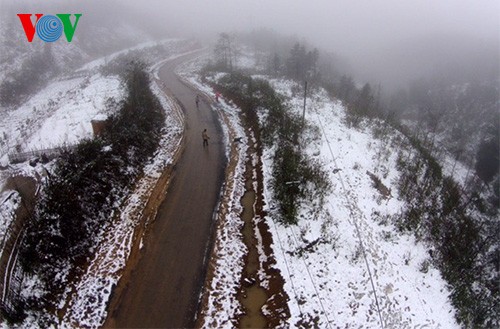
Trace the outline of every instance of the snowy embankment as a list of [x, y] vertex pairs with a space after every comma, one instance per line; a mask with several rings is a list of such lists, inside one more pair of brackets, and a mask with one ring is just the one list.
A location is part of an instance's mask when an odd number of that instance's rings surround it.
[[[43, 89], [18, 107], [10, 110], [6, 109], [0, 109], [3, 113], [0, 119], [0, 171], [1, 214], [0, 231], [5, 233], [12, 222], [18, 203], [6, 199], [12, 190], [3, 191], [8, 177], [21, 175], [31, 177], [38, 180], [37, 172], [43, 172], [45, 167], [40, 164], [36, 165], [35, 170], [26, 163], [16, 164], [9, 164], [9, 155], [19, 153], [74, 145], [83, 139], [93, 137], [93, 132], [91, 122], [96, 116], [106, 114], [109, 102], [118, 102], [123, 99], [124, 93], [119, 77], [110, 75], [106, 76], [100, 73], [100, 69], [107, 61], [101, 59], [93, 62], [92, 69], [81, 69], [79, 74], [72, 77], [62, 78], [49, 84]], [[50, 163], [45, 168], [50, 168]]]
[[21, 200], [20, 194], [16, 191], [7, 191], [0, 194], [0, 254], [2, 253], [5, 244], [6, 234], [11, 224]]
[[[183, 66], [179, 73], [185, 80], [202, 94], [206, 101], [212, 102], [212, 108], [218, 113], [225, 136], [226, 154], [229, 161], [226, 172], [226, 180], [218, 214], [214, 249], [212, 255], [216, 255], [209, 264], [208, 284], [205, 288], [202, 306], [200, 313], [201, 320], [199, 326], [203, 328], [234, 328], [237, 324], [232, 322], [237, 316], [242, 314], [242, 308], [237, 298], [244, 262], [243, 258], [246, 253], [246, 247], [243, 242], [241, 230], [244, 223], [240, 216], [243, 209], [240, 201], [245, 191], [244, 176], [248, 141], [240, 119], [241, 110], [221, 98], [217, 104], [213, 100], [214, 90], [202, 82], [199, 75], [195, 73], [202, 67], [203, 59], [201, 58]], [[242, 139], [237, 143], [233, 142], [234, 137]]]
[[[4, 113], [0, 119], [0, 186], [0, 192], [4, 187], [7, 177], [32, 172], [25, 162], [18, 165], [9, 164], [9, 154], [42, 150], [74, 145], [86, 138], [92, 138], [93, 132], [91, 121], [100, 116], [106, 116], [113, 106], [110, 104], [120, 102], [125, 95], [119, 77], [115, 75], [106, 75], [101, 72], [113, 59], [118, 59], [122, 56], [139, 56], [145, 60], [151, 62], [158, 61], [159, 54], [175, 57], [190, 51], [193, 46], [192, 42], [175, 39], [169, 39], [158, 42], [148, 42], [93, 61], [85, 65], [73, 74], [50, 83], [46, 87], [15, 109], [0, 109]], [[4, 233], [11, 220], [4, 220], [5, 225], [0, 224], [0, 228]], [[14, 209], [4, 204], [5, 211], [11, 213]], [[148, 51], [152, 46], [155, 51]]]
[[0, 120], [0, 167], [4, 167], [0, 172], [0, 202], [1, 212], [0, 229], [2, 233], [0, 251], [2, 252], [4, 235], [13, 222], [15, 210], [18, 206], [20, 201], [15, 198], [6, 199], [14, 191], [5, 186], [8, 178], [15, 176], [24, 176], [31, 177], [39, 182], [43, 172], [50, 167], [50, 163], [45, 165], [39, 163], [33, 168], [27, 163], [9, 164], [9, 154], [74, 145], [80, 140], [92, 137], [92, 131], [91, 120], [98, 114], [105, 113], [107, 99], [113, 99], [118, 102], [123, 96], [123, 92], [120, 87], [120, 80], [116, 77], [103, 77], [97, 73], [88, 78], [78, 78], [54, 82], [16, 109], [5, 113]]
[[[102, 325], [107, 315], [106, 308], [113, 288], [117, 285], [135, 242], [137, 228], [141, 225], [146, 223], [141, 223], [143, 212], [149, 200], [149, 195], [167, 166], [172, 165], [175, 154], [181, 143], [183, 130], [182, 113], [174, 101], [168, 99], [155, 81], [152, 85], [153, 91], [160, 100], [165, 110], [166, 117], [164, 132], [157, 153], [145, 167], [143, 176], [137, 183], [129, 198], [125, 201], [115, 219], [105, 228], [101, 241], [89, 268], [74, 288], [75, 294], [70, 303], [63, 321], [63, 326], [96, 328]], [[142, 235], [137, 238], [142, 239]]]
[[[125, 92], [118, 76], [104, 73], [111, 57], [117, 60], [131, 60], [130, 56], [140, 58], [151, 65], [167, 57], [172, 58], [191, 52], [194, 46], [192, 42], [172, 39], [151, 45], [145, 44], [98, 61], [86, 66], [70, 77], [63, 78], [50, 84], [18, 108], [7, 113], [0, 122], [0, 165], [8, 164], [8, 154], [15, 152], [36, 150], [75, 144], [81, 140], [93, 136], [91, 120], [97, 116], [109, 115], [109, 110], [118, 106], [108, 106], [109, 102], [119, 102], [124, 98]], [[135, 233], [152, 189], [166, 168], [171, 166], [182, 139], [183, 123], [182, 112], [174, 101], [166, 97], [158, 81], [154, 80], [151, 85], [153, 92], [160, 100], [166, 114], [165, 126], [158, 150], [143, 169], [143, 175], [133, 188], [129, 197], [120, 204], [120, 211], [115, 212], [114, 220], [95, 238], [100, 241], [95, 256], [86, 272], [76, 285], [68, 285], [64, 299], [60, 303], [61, 310], [65, 312], [61, 327], [97, 327], [103, 323], [106, 315], [106, 306], [111, 293], [111, 288], [115, 286], [122, 272], [136, 238]], [[9, 164], [5, 170], [0, 171], [0, 190], [4, 187], [7, 177], [18, 174], [33, 176], [44, 167], [50, 170], [51, 162], [45, 165], [37, 164], [34, 169], [26, 163], [16, 164]], [[8, 193], [2, 193], [1, 197], [0, 214], [7, 219], [0, 221], [2, 232], [11, 224], [17, 204], [15, 194], [10, 198]], [[32, 294], [38, 278], [30, 278], [23, 282], [24, 289], [21, 293], [27, 296]], [[30, 314], [22, 326], [37, 327], [37, 320]], [[152, 78], [157, 74], [152, 68]]]
[[[324, 328], [337, 326], [363, 328], [383, 327], [388, 328], [457, 328], [454, 318], [454, 311], [448, 300], [449, 291], [438, 270], [429, 265], [427, 247], [416, 242], [413, 236], [400, 233], [393, 224], [393, 219], [397, 217], [404, 205], [398, 198], [396, 185], [399, 175], [396, 166], [398, 139], [403, 137], [396, 132], [390, 133], [389, 137], [382, 140], [374, 138], [373, 125], [364, 125], [358, 129], [347, 127], [345, 108], [340, 104], [331, 101], [325, 91], [318, 89], [308, 99], [306, 120], [320, 129], [321, 138], [306, 147], [306, 153], [319, 159], [328, 173], [333, 186], [321, 216], [313, 218], [304, 207], [299, 215], [300, 220], [297, 226], [285, 226], [275, 223], [268, 217], [273, 236], [275, 255], [279, 267], [287, 282], [285, 288], [291, 298], [289, 304], [292, 315], [289, 324], [295, 324], [301, 319], [309, 319]], [[294, 83], [289, 81], [269, 79], [274, 88], [289, 99], [291, 109], [298, 112], [302, 111], [303, 97], [290, 94]], [[265, 150], [263, 162], [267, 190], [265, 194], [272, 214], [272, 191], [269, 187], [272, 167], [272, 150]], [[382, 184], [375, 188], [375, 181], [378, 177]]]

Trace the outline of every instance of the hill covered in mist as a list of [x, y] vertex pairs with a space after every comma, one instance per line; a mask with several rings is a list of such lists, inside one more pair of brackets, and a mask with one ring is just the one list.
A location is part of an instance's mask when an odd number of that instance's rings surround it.
[[402, 38], [392, 44], [380, 43], [380, 46], [369, 52], [358, 54], [352, 58], [355, 77], [375, 83], [380, 82], [386, 90], [392, 91], [397, 90], [408, 85], [411, 81], [421, 79], [431, 79], [444, 84], [454, 84], [474, 81], [479, 83], [497, 81], [500, 75], [500, 67], [498, 60], [500, 56], [500, 49], [499, 40], [489, 39], [463, 34], [430, 33], [411, 37]]
[[[153, 39], [154, 28], [148, 29], [139, 21], [147, 21], [147, 17], [140, 18], [128, 6], [118, 6], [113, 2], [105, 2], [98, 7], [82, 4], [69, 6], [67, 5], [48, 3], [29, 6], [25, 4], [3, 4], [0, 16], [0, 43], [2, 47], [0, 54], [0, 105], [7, 107], [18, 103], [26, 96], [38, 90], [49, 80], [58, 75], [68, 73], [86, 62]], [[63, 37], [52, 43], [44, 43], [36, 35], [31, 43], [27, 41], [22, 25], [16, 13], [35, 13], [54, 14], [62, 11], [69, 13], [82, 13], [71, 44]]]

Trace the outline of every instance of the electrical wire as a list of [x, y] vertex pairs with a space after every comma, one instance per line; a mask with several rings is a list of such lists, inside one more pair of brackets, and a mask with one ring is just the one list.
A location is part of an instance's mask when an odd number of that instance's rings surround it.
[[[337, 174], [341, 183], [342, 188], [351, 214], [360, 245], [365, 263], [369, 276], [372, 288], [379, 317], [381, 328], [384, 328], [383, 320], [379, 304], [374, 282], [370, 267], [367, 259], [366, 252], [359, 227], [355, 217], [353, 207], [347, 195], [347, 190], [343, 181], [342, 176], [339, 171]], [[324, 137], [326, 141], [333, 160], [337, 169], [338, 167], [330, 142], [325, 132], [324, 127], [321, 121], [317, 116], [317, 120], [321, 128]]]

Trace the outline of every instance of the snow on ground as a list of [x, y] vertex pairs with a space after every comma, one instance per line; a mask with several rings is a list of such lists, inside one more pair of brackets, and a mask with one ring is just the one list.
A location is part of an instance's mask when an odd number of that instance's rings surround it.
[[91, 120], [100, 114], [105, 114], [108, 100], [112, 99], [118, 103], [123, 97], [124, 91], [118, 76], [108, 75], [102, 75], [99, 70], [107, 64], [122, 55], [141, 56], [147, 61], [157, 61], [159, 56], [166, 56], [177, 57], [193, 49], [194, 43], [189, 41], [174, 39], [170, 39], [157, 42], [148, 42], [94, 61], [86, 65], [70, 76], [53, 82], [16, 109], [8, 112], [0, 118], [0, 165], [6, 165], [8, 161], [8, 154], [56, 147], [75, 144], [82, 139], [92, 137], [92, 131]]
[[141, 224], [142, 211], [149, 200], [148, 196], [152, 189], [167, 166], [172, 164], [175, 153], [179, 146], [182, 135], [182, 124], [180, 110], [175, 108], [175, 103], [166, 97], [156, 83], [152, 83], [152, 89], [159, 98], [166, 112], [166, 116], [164, 132], [158, 151], [144, 169], [144, 177], [140, 179], [135, 188], [123, 205], [117, 219], [104, 229], [102, 240], [89, 268], [75, 288], [76, 295], [72, 299], [67, 312], [63, 320], [63, 326], [71, 327], [75, 326], [82, 327], [96, 328], [102, 325], [106, 316], [106, 309], [113, 287], [116, 286], [131, 251], [135, 229]]
[[[474, 180], [479, 180], [472, 165], [468, 165], [465, 160], [463, 155], [457, 159], [457, 157], [447, 150], [446, 142], [444, 141], [446, 138], [445, 133], [440, 133], [426, 132], [427, 137], [424, 140], [429, 140], [427, 148], [438, 150], [438, 152], [433, 153], [433, 155], [442, 167], [443, 175], [452, 177], [454, 181], [467, 190], [467, 186]], [[408, 120], [402, 120], [402, 124], [408, 128], [413, 134], [418, 135], [419, 126], [416, 121]], [[437, 146], [429, 145], [433, 144]]]
[[101, 58], [92, 61], [83, 65], [80, 69], [76, 70], [76, 73], [95, 70], [106, 65], [113, 60], [118, 58], [120, 56], [128, 54], [132, 52], [140, 52], [156, 47], [160, 46], [164, 48], [165, 52], [177, 52], [182, 44], [186, 44], [186, 40], [182, 39], [171, 38], [158, 41], [151, 41], [145, 42], [133, 47], [122, 50]]
[[[53, 82], [18, 108], [7, 113], [0, 121], [0, 165], [8, 164], [8, 154], [12, 152], [35, 150], [42, 148], [70, 145], [93, 135], [90, 120], [108, 115], [106, 103], [111, 97], [118, 103], [124, 96], [124, 90], [117, 76], [103, 76], [98, 69], [100, 64], [94, 63], [91, 70], [86, 69], [72, 77]], [[133, 192], [127, 200], [122, 200], [123, 204], [114, 224], [103, 228], [102, 233], [96, 238], [101, 241], [93, 261], [76, 288], [68, 286], [67, 295], [75, 291], [76, 295], [69, 304], [60, 327], [97, 327], [102, 324], [106, 315], [106, 307], [112, 288], [117, 282], [129, 256], [134, 232], [150, 193], [164, 169], [173, 162], [173, 157], [179, 146], [182, 135], [182, 114], [175, 102], [167, 98], [155, 80], [151, 86], [166, 111], [166, 121], [160, 146], [156, 154], [144, 168], [144, 175], [134, 188]], [[193, 42], [166, 41], [166, 53], [158, 50], [154, 56], [150, 53], [147, 58], [151, 60], [160, 61], [159, 56], [178, 56], [193, 50]], [[26, 163], [15, 165], [11, 164], [0, 172], [0, 189], [4, 185], [6, 178], [13, 174], [33, 175], [32, 171], [44, 169], [39, 163], [36, 168], [32, 168]], [[13, 202], [15, 195], [10, 200], [3, 192], [0, 197], [1, 229], [9, 225], [13, 217], [6, 217], [15, 210]], [[36, 278], [28, 278], [24, 284], [24, 293], [36, 286]], [[30, 314], [22, 326], [37, 327], [36, 319]], [[148, 52], [148, 48], [143, 45], [137, 48], [144, 52]], [[153, 69], [152, 76], [156, 75]]]
[[8, 162], [8, 154], [13, 153], [59, 147], [65, 145], [72, 145], [83, 139], [92, 137], [92, 130], [91, 121], [95, 116], [106, 112], [106, 103], [110, 98], [119, 101], [123, 98], [123, 91], [120, 87], [120, 80], [116, 77], [104, 77], [99, 74], [95, 74], [89, 78], [84, 77], [54, 82], [49, 85], [16, 110], [7, 113], [0, 122], [0, 136], [2, 136], [2, 147], [0, 151], [0, 161], [4, 164]]
[[[75, 144], [85, 138], [91, 138], [93, 135], [91, 120], [95, 119], [99, 115], [103, 115], [106, 111], [106, 104], [108, 100], [120, 101], [124, 95], [124, 90], [120, 86], [120, 80], [116, 77], [104, 77], [95, 75], [88, 79], [83, 80], [73, 98], [64, 98], [64, 101], [59, 105], [56, 113], [44, 121], [40, 129], [31, 136], [26, 143], [25, 150], [37, 149], [50, 147], [54, 145], [70, 145]], [[75, 91], [69, 91], [70, 94]]]
[[14, 213], [18, 203], [13, 202], [21, 198], [14, 197], [4, 202], [4, 195], [9, 195], [16, 192], [12, 190], [3, 191], [8, 177], [18, 175], [32, 177], [38, 181], [45, 170], [50, 170], [52, 162], [45, 165], [38, 164], [33, 168], [27, 163], [9, 164], [9, 154], [73, 145], [85, 138], [92, 138], [92, 130], [91, 121], [96, 115], [106, 113], [106, 103], [108, 99], [112, 98], [116, 101], [122, 100], [123, 92], [120, 87], [120, 80], [116, 77], [106, 77], [96, 74], [88, 78], [80, 78], [58, 81], [50, 84], [17, 109], [6, 113], [0, 120], [0, 167], [5, 166], [0, 172], [0, 203], [0, 232], [0, 253], [3, 252], [4, 239], [7, 238], [7, 229], [12, 223], [15, 218]]
[[[321, 327], [369, 328], [381, 327], [381, 320], [385, 328], [455, 328], [454, 311], [448, 300], [449, 291], [438, 270], [429, 265], [427, 249], [410, 235], [401, 235], [390, 220], [398, 215], [404, 205], [398, 198], [396, 185], [400, 174], [396, 171], [395, 132], [385, 141], [375, 139], [369, 127], [358, 129], [349, 128], [345, 123], [345, 108], [339, 103], [332, 103], [324, 91], [318, 90], [308, 100], [306, 120], [320, 128], [321, 139], [307, 146], [307, 154], [317, 154], [329, 176], [333, 186], [326, 203], [323, 216], [315, 218], [302, 209], [298, 226], [286, 227], [276, 223], [270, 223], [278, 265], [287, 282], [285, 288], [291, 299], [289, 303], [292, 315], [290, 324], [296, 324], [306, 314]], [[270, 80], [271, 84], [281, 93], [289, 97], [292, 110], [301, 111], [303, 100], [301, 96], [293, 96], [290, 91], [293, 83], [281, 80]], [[272, 162], [269, 149], [263, 155], [266, 186], [269, 187]], [[385, 196], [374, 187], [369, 173], [376, 175], [389, 190], [389, 195]], [[305, 250], [306, 246], [319, 238], [319, 243], [311, 250]], [[272, 205], [272, 191], [268, 187], [266, 197]]]
[[[348, 127], [345, 122], [345, 109], [340, 103], [331, 101], [324, 90], [319, 89], [309, 96], [306, 117], [308, 123], [319, 128], [320, 138], [306, 146], [305, 152], [321, 161], [330, 178], [332, 188], [321, 215], [314, 217], [305, 206], [301, 211], [299, 225], [287, 227], [276, 222], [270, 216], [266, 218], [273, 237], [273, 248], [278, 267], [286, 281], [284, 289], [290, 298], [289, 303], [291, 314], [288, 324], [292, 327], [316, 325], [321, 328], [381, 328], [398, 328], [457, 328], [453, 309], [448, 299], [449, 291], [438, 270], [430, 264], [426, 247], [411, 235], [399, 233], [392, 222], [405, 205], [398, 198], [396, 185], [400, 175], [396, 168], [398, 140], [405, 137], [393, 131], [385, 140], [374, 139], [371, 126], [358, 129]], [[240, 232], [242, 222], [236, 217], [228, 216], [228, 224], [218, 230], [214, 278], [210, 281], [208, 307], [204, 314], [203, 327], [231, 327], [230, 319], [238, 315], [241, 307], [235, 297], [241, 275], [241, 258], [245, 251]], [[302, 93], [295, 95], [291, 92], [302, 88], [290, 81], [268, 79], [276, 90], [287, 98], [292, 110], [301, 113], [303, 104]], [[275, 208], [270, 187], [272, 164], [272, 150], [265, 149], [263, 155], [266, 209], [272, 215]], [[202, 83], [194, 72], [201, 66], [198, 62], [184, 73], [195, 86], [211, 97], [215, 91]], [[230, 205], [238, 215], [241, 194], [233, 195]], [[374, 187], [373, 177], [379, 178], [387, 189], [381, 192]], [[239, 113], [238, 109], [228, 108], [235, 114]], [[233, 120], [234, 124], [241, 125], [240, 120]], [[242, 184], [236, 174], [234, 181]], [[227, 107], [222, 99], [222, 106]]]
[[240, 70], [249, 70], [254, 71], [258, 67], [264, 66], [262, 60], [263, 56], [256, 56], [261, 53], [257, 51], [252, 51], [250, 48], [243, 45], [237, 45], [237, 53], [239, 54], [235, 59], [235, 66]]
[[34, 166], [35, 167], [25, 164], [17, 165], [13, 165], [7, 170], [0, 170], [0, 256], [3, 251], [6, 242], [13, 227], [13, 221], [15, 218], [15, 213], [22, 202], [20, 193], [18, 191], [10, 189], [7, 183], [8, 177], [15, 177], [17, 176], [28, 177], [37, 182], [42, 182], [46, 174], [46, 170], [50, 167], [50, 163], [43, 165], [39, 163]]
[[[160, 101], [166, 112], [164, 133], [157, 152], [144, 169], [144, 177], [140, 179], [130, 197], [125, 201], [118, 219], [111, 224], [104, 231], [102, 240], [88, 270], [75, 288], [76, 295], [72, 300], [63, 322], [63, 326], [73, 327], [72, 326], [96, 328], [102, 325], [107, 315], [106, 309], [113, 287], [117, 285], [130, 254], [136, 229], [141, 224], [142, 212], [149, 199], [148, 195], [167, 166], [172, 165], [175, 154], [181, 143], [183, 127], [183, 113], [172, 99], [167, 98], [156, 80], [151, 86], [153, 91]], [[153, 69], [152, 76], [158, 74]], [[157, 71], [161, 66], [156, 66]]]
[[[225, 135], [226, 155], [229, 160], [229, 166], [231, 180], [226, 182], [222, 197], [221, 208], [218, 213], [217, 223], [218, 223], [213, 254], [217, 256], [209, 266], [213, 272], [205, 295], [207, 299], [201, 312], [202, 318], [201, 328], [234, 328], [236, 324], [231, 322], [243, 312], [236, 295], [240, 285], [240, 279], [244, 264], [243, 258], [246, 253], [246, 247], [243, 242], [241, 229], [244, 224], [240, 216], [243, 209], [240, 200], [245, 192], [244, 177], [248, 141], [240, 120], [240, 109], [220, 98], [220, 102], [212, 104], [214, 110], [218, 112]], [[200, 68], [202, 57], [182, 67], [179, 73], [187, 82], [199, 90], [206, 100], [213, 102], [214, 91], [208, 86], [202, 83], [199, 76], [195, 72]], [[241, 137], [241, 143], [234, 144], [229, 140], [229, 136]]]
[[5, 243], [6, 233], [10, 226], [14, 217], [16, 211], [20, 203], [21, 199], [19, 193], [16, 191], [6, 191], [0, 194], [0, 254], [2, 253]]
[[443, 170], [443, 174], [447, 176], [453, 177], [454, 181], [461, 185], [462, 187], [466, 187], [470, 181], [477, 178], [477, 176], [474, 169], [461, 162], [456, 160], [450, 153], [444, 153], [439, 156], [438, 160], [441, 165]]
[[[117, 58], [121, 55], [143, 56], [149, 61], [153, 62], [168, 56], [178, 56], [192, 50], [196, 43], [190, 41], [173, 39], [169, 39], [158, 42], [145, 43], [140, 45], [94, 61], [89, 67], [85, 66], [76, 73], [52, 82], [17, 108], [9, 111], [5, 109], [0, 121], [0, 167], [5, 166], [9, 163], [8, 155], [17, 153], [64, 146], [75, 144], [85, 138], [91, 138], [93, 134], [91, 120], [101, 116], [108, 116], [108, 101], [120, 102], [124, 96], [124, 91], [118, 76], [101, 74], [100, 69], [108, 63], [111, 58]], [[0, 187], [11, 171], [5, 170], [0, 173]]]
[[[371, 126], [358, 129], [349, 128], [345, 122], [345, 108], [339, 103], [332, 102], [324, 90], [317, 90], [308, 100], [306, 120], [319, 128], [320, 138], [307, 146], [305, 152], [321, 161], [332, 182], [332, 188], [322, 213], [314, 218], [305, 206], [299, 215], [299, 225], [287, 227], [275, 222], [271, 217], [265, 218], [271, 228], [277, 265], [285, 279], [285, 289], [290, 299], [289, 304], [291, 315], [288, 323], [291, 327], [316, 325], [322, 328], [370, 328], [379, 327], [392, 328], [455, 328], [454, 310], [448, 300], [449, 291], [438, 270], [429, 263], [427, 247], [409, 235], [399, 233], [392, 222], [406, 205], [398, 199], [396, 186], [399, 175], [396, 166], [397, 139], [404, 137], [394, 131], [384, 140], [374, 139]], [[218, 232], [221, 243], [228, 251], [217, 249], [218, 258], [210, 288], [209, 311], [205, 313], [204, 326], [230, 327], [230, 319], [237, 315], [240, 305], [233, 297], [241, 275], [238, 258], [245, 253], [245, 247], [241, 243], [239, 228], [240, 222], [235, 221]], [[291, 91], [298, 88], [292, 81], [269, 79], [277, 91], [287, 97], [293, 111], [301, 112], [303, 101], [301, 95], [294, 96]], [[270, 185], [272, 162], [272, 150], [265, 149], [263, 157], [267, 211], [272, 214], [275, 208]], [[207, 95], [213, 95], [213, 90], [191, 76], [189, 80]], [[387, 189], [377, 191], [372, 180], [377, 177]], [[238, 205], [241, 195], [237, 194], [231, 202]], [[237, 109], [230, 109], [237, 115]], [[234, 124], [242, 124], [237, 119]]]

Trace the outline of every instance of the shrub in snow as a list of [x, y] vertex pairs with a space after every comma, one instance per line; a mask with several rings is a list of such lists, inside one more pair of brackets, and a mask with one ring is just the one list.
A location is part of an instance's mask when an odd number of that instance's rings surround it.
[[[409, 138], [415, 153], [404, 154], [400, 153], [398, 159], [398, 169], [402, 172], [398, 187], [399, 195], [407, 202], [407, 207], [396, 224], [400, 229], [414, 232], [417, 238], [426, 240], [433, 246], [432, 263], [439, 268], [443, 276], [451, 287], [451, 300], [457, 311], [457, 320], [466, 327], [497, 327], [500, 323], [498, 308], [500, 297], [498, 286], [499, 273], [498, 268], [499, 261], [498, 256], [499, 244], [495, 236], [499, 233], [498, 224], [494, 224], [481, 214], [474, 201], [479, 196], [472, 194], [468, 197], [458, 184], [450, 177], [443, 176], [441, 167], [433, 157], [416, 138]], [[428, 264], [422, 263], [419, 268], [423, 272], [427, 271]]]
[[68, 279], [78, 275], [86, 265], [98, 242], [101, 231], [113, 215], [113, 211], [128, 192], [129, 188], [141, 172], [144, 163], [154, 152], [158, 146], [161, 130], [165, 121], [163, 109], [149, 87], [149, 78], [144, 65], [139, 63], [133, 63], [123, 78], [129, 95], [120, 106], [120, 110], [110, 117], [108, 129], [99, 139], [82, 141], [75, 149], [65, 151], [57, 162], [54, 171], [44, 187], [42, 195], [36, 206], [34, 214], [26, 229], [26, 236], [22, 243], [20, 255], [21, 262], [27, 272], [38, 276], [43, 283], [46, 293], [30, 305], [39, 304], [44, 311], [56, 309]]
[[[270, 147], [274, 146], [272, 182], [274, 194], [280, 209], [280, 221], [289, 224], [296, 224], [298, 220], [298, 208], [307, 203], [313, 209], [320, 208], [323, 204], [326, 193], [330, 188], [330, 184], [326, 174], [318, 161], [311, 159], [303, 151], [299, 144], [306, 142], [309, 137], [317, 135], [318, 131], [304, 125], [300, 117], [290, 112], [283, 100], [274, 90], [266, 80], [254, 79], [241, 73], [234, 72], [221, 77], [217, 84], [217, 89], [222, 91], [226, 98], [233, 100], [245, 112], [248, 123], [262, 142]], [[264, 119], [259, 121], [259, 115]]]

